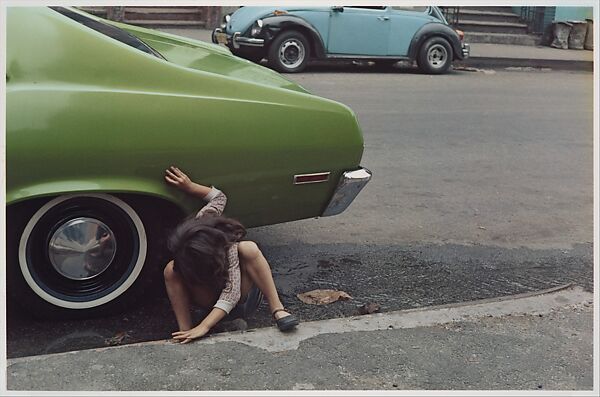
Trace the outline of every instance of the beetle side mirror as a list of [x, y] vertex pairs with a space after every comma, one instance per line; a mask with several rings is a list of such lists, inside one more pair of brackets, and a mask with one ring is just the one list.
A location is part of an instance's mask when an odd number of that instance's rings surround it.
[[331, 7], [332, 11], [337, 12], [344, 12], [344, 7], [342, 6], [333, 6]]

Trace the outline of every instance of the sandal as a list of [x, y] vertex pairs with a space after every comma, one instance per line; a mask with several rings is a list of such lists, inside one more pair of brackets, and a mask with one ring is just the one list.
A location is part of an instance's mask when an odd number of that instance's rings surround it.
[[[282, 309], [277, 309], [272, 312], [273, 319], [274, 319], [279, 330], [283, 332], [291, 330], [299, 324], [299, 320], [292, 314], [284, 308], [280, 308]], [[291, 314], [276, 320], [275, 314], [282, 311], [286, 312]]]

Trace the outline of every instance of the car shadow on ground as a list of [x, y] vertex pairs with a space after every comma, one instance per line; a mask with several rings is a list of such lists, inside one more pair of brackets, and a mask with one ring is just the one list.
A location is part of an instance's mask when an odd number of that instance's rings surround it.
[[320, 73], [375, 73], [380, 74], [384, 73], [391, 74], [421, 74], [421, 72], [416, 68], [409, 65], [405, 66], [394, 66], [387, 64], [379, 64], [371, 62], [349, 62], [347, 63], [320, 63], [310, 64], [305, 70], [305, 72]]
[[[372, 61], [339, 61], [311, 61], [301, 73], [355, 73], [390, 74], [425, 75], [417, 66], [408, 62], [398, 62], [395, 64], [383, 63], [379, 63]], [[462, 71], [451, 69], [444, 74], [457, 74]], [[269, 68], [267, 60], [263, 60], [258, 64]], [[286, 72], [281, 74], [287, 75]]]

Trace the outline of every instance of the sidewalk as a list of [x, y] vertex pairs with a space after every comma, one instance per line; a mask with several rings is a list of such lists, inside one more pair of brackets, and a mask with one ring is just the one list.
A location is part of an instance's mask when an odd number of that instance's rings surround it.
[[[593, 71], [593, 51], [585, 50], [565, 50], [548, 47], [540, 47], [499, 44], [471, 43], [471, 55], [469, 59], [454, 63], [458, 66], [464, 66], [482, 68], [531, 67], [536, 68], [549, 68], [557, 70], [570, 70]], [[208, 42], [211, 43], [211, 31], [199, 29], [172, 29], [166, 28], [160, 30], [170, 33]]]
[[8, 360], [8, 390], [144, 390], [148, 391], [185, 390], [401, 390], [405, 389], [448, 390], [593, 390], [593, 294], [576, 287], [537, 295], [529, 295], [429, 308], [302, 323], [294, 333], [282, 334], [273, 328], [218, 334], [185, 346], [163, 341]]
[[482, 68], [529, 67], [536, 68], [549, 68], [559, 70], [572, 70], [593, 71], [593, 51], [585, 50], [565, 50], [548, 47], [540, 47], [499, 44], [473, 43], [471, 46], [471, 57], [464, 61], [456, 63], [466, 66]]

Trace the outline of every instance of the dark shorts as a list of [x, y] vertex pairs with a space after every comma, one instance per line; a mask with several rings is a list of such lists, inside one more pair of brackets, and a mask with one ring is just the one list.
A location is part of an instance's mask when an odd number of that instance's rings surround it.
[[[246, 298], [243, 303], [238, 303], [222, 321], [230, 321], [239, 318], [247, 318], [254, 314], [263, 301], [263, 293], [255, 286], [253, 286], [248, 293]], [[192, 319], [194, 323], [198, 323], [203, 320], [213, 308], [205, 309], [207, 308], [197, 308], [193, 310]]]

